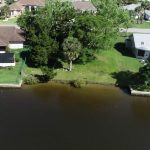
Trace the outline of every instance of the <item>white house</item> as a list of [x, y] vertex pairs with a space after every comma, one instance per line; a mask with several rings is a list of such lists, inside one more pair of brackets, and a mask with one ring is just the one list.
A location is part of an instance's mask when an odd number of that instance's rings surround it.
[[[0, 67], [16, 66], [15, 65], [15, 55], [14, 57], [13, 49], [18, 49], [23, 48], [23, 43], [25, 40], [23, 36], [23, 31], [18, 28], [17, 28], [13, 26], [0, 26]], [[9, 48], [11, 52], [8, 51]]]
[[135, 4], [131, 4], [123, 6], [121, 7], [125, 10], [132, 11], [135, 11], [136, 8], [142, 5], [139, 3]]
[[133, 35], [129, 37], [129, 38], [126, 42], [126, 47], [131, 48], [136, 58], [141, 59], [147, 60], [150, 56], [150, 34], [134, 33]]

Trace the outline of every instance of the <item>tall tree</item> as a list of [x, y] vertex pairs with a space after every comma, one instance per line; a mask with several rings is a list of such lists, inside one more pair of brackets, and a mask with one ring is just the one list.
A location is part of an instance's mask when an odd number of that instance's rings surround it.
[[14, 0], [5, 0], [6, 4], [9, 5], [15, 2]]
[[100, 16], [101, 20], [100, 28], [99, 29], [101, 32], [101, 43], [103, 48], [105, 49], [109, 49], [114, 43], [117, 37], [117, 33], [118, 33], [120, 27], [123, 26], [128, 27], [128, 26], [130, 22], [130, 18], [129, 13], [123, 10], [117, 5], [117, 1], [115, 0], [102, 0], [104, 1], [99, 1], [96, 3], [97, 11], [97, 16]]
[[81, 50], [81, 45], [77, 38], [75, 38], [71, 36], [70, 36], [64, 40], [63, 45], [63, 51], [66, 58], [69, 62], [69, 71], [73, 70], [72, 69], [72, 62], [78, 58]]
[[10, 9], [8, 5], [6, 5], [0, 8], [0, 16], [6, 18], [8, 18], [10, 14]]

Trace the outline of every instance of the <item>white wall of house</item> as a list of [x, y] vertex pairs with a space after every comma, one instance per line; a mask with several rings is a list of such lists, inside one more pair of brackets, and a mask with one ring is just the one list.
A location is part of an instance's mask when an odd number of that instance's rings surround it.
[[16, 63], [15, 62], [13, 63], [0, 63], [0, 67], [11, 67], [15, 66]]
[[0, 53], [6, 53], [6, 51], [0, 51]]
[[14, 17], [18, 16], [22, 14], [22, 11], [16, 10], [12, 10], [10, 13], [10, 17]]
[[21, 43], [11, 43], [7, 46], [11, 49], [19, 49], [23, 48], [23, 42]]

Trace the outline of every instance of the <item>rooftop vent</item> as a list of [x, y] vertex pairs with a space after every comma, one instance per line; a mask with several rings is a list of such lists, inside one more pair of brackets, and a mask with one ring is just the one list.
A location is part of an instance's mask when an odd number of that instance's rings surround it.
[[142, 40], [141, 45], [144, 45], [144, 42]]

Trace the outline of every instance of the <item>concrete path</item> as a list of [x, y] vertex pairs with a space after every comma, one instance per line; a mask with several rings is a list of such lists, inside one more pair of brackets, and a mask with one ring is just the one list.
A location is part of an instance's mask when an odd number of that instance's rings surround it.
[[127, 32], [132, 33], [150, 33], [150, 29], [146, 29], [134, 28], [129, 28], [128, 27]]
[[150, 29], [146, 29], [138, 28], [130, 28], [126, 29], [124, 28], [120, 28], [120, 32], [124, 32], [133, 33], [145, 33], [150, 34]]

